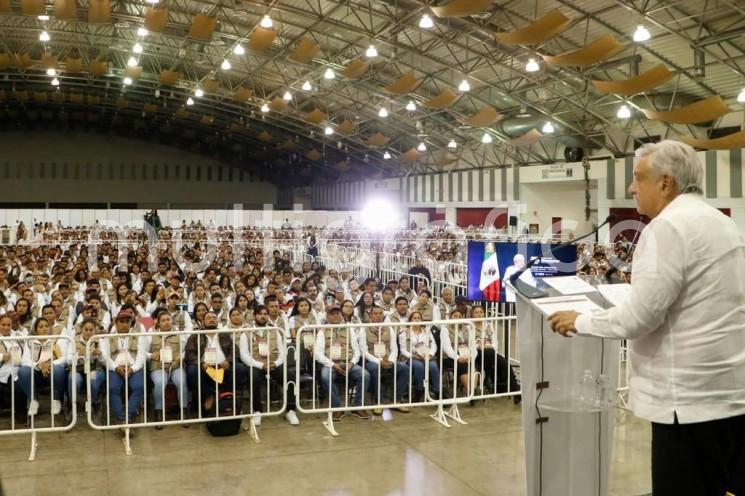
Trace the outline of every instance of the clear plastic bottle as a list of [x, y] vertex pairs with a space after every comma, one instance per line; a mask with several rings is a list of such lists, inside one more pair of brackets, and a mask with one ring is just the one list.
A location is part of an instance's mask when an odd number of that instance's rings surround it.
[[604, 374], [600, 374], [597, 380], [596, 396], [595, 397], [594, 406], [598, 408], [603, 408], [607, 407], [611, 403], [610, 390], [610, 381], [608, 376]]
[[580, 401], [584, 404], [591, 405], [595, 399], [596, 391], [596, 382], [590, 370], [584, 370], [582, 378], [580, 382], [580, 393], [579, 397]]

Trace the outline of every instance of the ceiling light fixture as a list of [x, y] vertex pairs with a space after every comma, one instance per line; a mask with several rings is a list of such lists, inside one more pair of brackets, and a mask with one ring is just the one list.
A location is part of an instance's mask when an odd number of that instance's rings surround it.
[[434, 23], [431, 17], [427, 14], [423, 14], [419, 22], [419, 27], [423, 29], [429, 29], [433, 27], [434, 27]]
[[377, 57], [378, 56], [378, 52], [375, 46], [371, 44], [367, 49], [365, 53], [366, 57], [371, 58]]
[[427, 148], [424, 142], [420, 142], [418, 146], [417, 145], [417, 150], [421, 152], [423, 152], [427, 150]]
[[631, 117], [631, 111], [627, 105], [624, 104], [618, 109], [617, 114], [617, 118], [622, 119], [627, 119]]
[[741, 103], [745, 103], [745, 88], [743, 88], [737, 97], [737, 102]]
[[132, 49], [133, 53], [139, 54], [143, 53], [143, 49], [142, 45], [138, 42], [137, 44], [136, 42]]
[[142, 27], [139, 27], [137, 30], [137, 35], [140, 37], [146, 37], [149, 33], [149, 32], [146, 28]]
[[226, 71], [231, 69], [232, 65], [231, 64], [227, 59], [224, 59], [221, 65], [221, 69]]
[[204, 93], [204, 92], [201, 88], [197, 88], [195, 91], [195, 96], [199, 98], [203, 97]]
[[41, 21], [49, 21], [50, 19], [49, 15], [44, 14], [36, 16], [38, 17], [36, 18]]
[[237, 44], [233, 49], [233, 53], [240, 56], [245, 54], [245, 49], [241, 44]]
[[146, 3], [153, 4], [153, 5], [159, 3], [159, 0], [145, 0]]
[[55, 86], [59, 86], [60, 82], [59, 82], [58, 78], [55, 77], [51, 82], [51, 85], [57, 87]]
[[384, 118], [388, 116], [388, 112], [386, 108], [382, 107], [384, 108], [380, 108], [378, 115], [379, 117]]
[[51, 77], [57, 76], [56, 75], [56, 69], [52, 68], [48, 68], [46, 71], [46, 74]]
[[127, 62], [127, 66], [130, 67], [136, 67], [138, 63], [135, 57], [131, 56], [128, 60]]
[[131, 85], [133, 81], [132, 82], [132, 78], [128, 77], [125, 77], [123, 80], [123, 84], [129, 86], [127, 85]]
[[273, 27], [273, 22], [270, 16], [268, 15], [264, 15], [264, 16], [260, 22], [260, 25], [262, 28], [269, 29]]
[[312, 86], [310, 82], [309, 81], [305, 81], [302, 86], [302, 90], [305, 91], [310, 91], [312, 90]]
[[527, 63], [525, 69], [528, 72], [536, 72], [540, 70], [540, 66], [539, 65], [534, 58], [530, 58]]
[[324, 73], [324, 78], [328, 80], [332, 80], [335, 79], [335, 75], [334, 71], [330, 68], [327, 68], [325, 72]]
[[325, 126], [324, 134], [328, 136], [333, 135], [334, 133], [334, 131], [332, 127], [328, 126], [326, 128]]
[[292, 94], [288, 91], [286, 91], [283, 96], [283, 98], [285, 101], [289, 101], [292, 100]]
[[405, 108], [408, 111], [412, 112], [416, 110], [416, 105], [414, 101], [410, 99]]
[[458, 87], [458, 90], [462, 92], [466, 92], [470, 91], [471, 88], [469, 82], [465, 79], [463, 80], [462, 80]]
[[453, 139], [451, 139], [448, 143], [447, 145], [448, 149], [454, 150], [457, 149], [457, 144], [455, 140]]
[[50, 40], [50, 36], [48, 32], [46, 31], [42, 31], [39, 36], [39, 40], [43, 42], [49, 42]]
[[264, 113], [268, 113], [270, 109], [267, 103], [264, 103], [260, 108], [261, 112]]
[[492, 139], [491, 135], [486, 132], [485, 132], [482, 137], [481, 141], [483, 144], [487, 144], [492, 143]]
[[651, 37], [650, 32], [642, 25], [638, 25], [633, 35], [633, 42], [641, 42], [648, 41]]
[[383, 159], [385, 160], [389, 160], [391, 158], [391, 154], [387, 151], [385, 151], [383, 155]]
[[554, 133], [555, 130], [553, 124], [549, 121], [547, 121], [543, 126], [541, 131], [545, 134], [549, 134]]
[[195, 102], [194, 101], [191, 97], [189, 97], [186, 102], [186, 105], [190, 106], [194, 105]]

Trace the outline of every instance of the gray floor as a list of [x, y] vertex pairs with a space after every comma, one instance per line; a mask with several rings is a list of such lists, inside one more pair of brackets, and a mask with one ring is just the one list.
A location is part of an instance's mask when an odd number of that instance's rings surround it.
[[[263, 494], [274, 496], [287, 494], [328, 495], [524, 495], [524, 476], [520, 410], [508, 400], [494, 400], [461, 410], [469, 425], [444, 428], [428, 417], [429, 409], [420, 409], [407, 415], [396, 413], [392, 422], [366, 421], [347, 417], [336, 426], [340, 437], [331, 438], [316, 416], [301, 416], [301, 425], [293, 428], [280, 419], [266, 419], [260, 429], [261, 443], [256, 443], [244, 432], [232, 438], [213, 438], [200, 426], [137, 430], [133, 443], [133, 456], [125, 456], [120, 436], [114, 432], [93, 431], [85, 424], [67, 433], [40, 435], [37, 461], [27, 462], [30, 437], [25, 435], [0, 438], [0, 472], [7, 495], [180, 495], [232, 495]], [[627, 413], [617, 419], [611, 495], [633, 496], [650, 493], [649, 455], [650, 426]]]

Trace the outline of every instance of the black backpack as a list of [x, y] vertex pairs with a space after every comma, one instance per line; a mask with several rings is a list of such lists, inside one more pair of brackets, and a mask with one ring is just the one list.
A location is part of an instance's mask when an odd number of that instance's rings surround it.
[[[206, 416], [215, 416], [216, 409], [219, 408], [219, 417], [229, 417], [241, 413], [241, 404], [240, 397], [235, 397], [235, 411], [233, 407], [233, 401], [234, 397], [232, 392], [224, 392], [219, 394], [219, 401], [216, 401], [212, 409], [206, 412]], [[207, 429], [213, 437], [221, 437], [237, 435], [240, 431], [242, 419], [238, 418], [218, 421], [211, 421], [206, 423]]]

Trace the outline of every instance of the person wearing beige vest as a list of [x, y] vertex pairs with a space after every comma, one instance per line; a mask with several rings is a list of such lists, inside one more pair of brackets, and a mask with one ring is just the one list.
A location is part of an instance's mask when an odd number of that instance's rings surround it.
[[[241, 333], [239, 340], [240, 360], [251, 369], [249, 384], [251, 389], [252, 407], [254, 413], [264, 412], [263, 394], [268, 390], [269, 381], [273, 381], [284, 389], [288, 379], [285, 375], [283, 366], [287, 357], [283, 330], [267, 328], [272, 327], [268, 320], [268, 310], [264, 305], [258, 305], [254, 312], [255, 323], [252, 330]], [[294, 387], [288, 385], [287, 398], [286, 418], [291, 425], [299, 424], [295, 410]], [[260, 425], [262, 417], [258, 416], [254, 418], [255, 425]]]
[[[360, 407], [370, 383], [370, 374], [359, 365], [360, 353], [358, 339], [355, 328], [348, 327], [319, 330], [317, 334], [314, 350], [314, 359], [321, 366], [320, 381], [324, 393], [329, 399], [331, 409], [349, 405], [346, 400], [342, 406], [339, 396], [336, 380], [347, 378], [355, 387], [355, 392], [352, 402], [355, 407]], [[326, 324], [342, 324], [341, 308], [337, 305], [329, 305], [326, 311]], [[351, 413], [356, 416], [363, 419], [368, 419], [369, 415], [363, 410], [358, 409]], [[344, 415], [344, 411], [336, 411], [333, 415], [335, 420], [340, 420]]]
[[[469, 389], [473, 387], [477, 370], [475, 360], [478, 352], [472, 327], [465, 324], [454, 323], [442, 326], [440, 332], [440, 340], [442, 355], [442, 369], [454, 370], [467, 396]], [[463, 319], [462, 313], [456, 309], [451, 312], [450, 320]]]
[[167, 311], [163, 311], [158, 315], [154, 328], [154, 332], [173, 332], [172, 334], [147, 336], [150, 362], [149, 369], [153, 387], [152, 393], [154, 409], [154, 418], [157, 422], [166, 420], [163, 407], [166, 386], [170, 380], [176, 388], [180, 408], [185, 419], [188, 405], [188, 396], [186, 374], [181, 362], [184, 355], [184, 349], [188, 335], [175, 327], [171, 316]]
[[[85, 364], [86, 346], [92, 336], [96, 334], [97, 322], [90, 318], [84, 320], [80, 327], [81, 331], [77, 337], [73, 337], [76, 347], [69, 346], [67, 350], [67, 363], [70, 370], [68, 385], [68, 396], [72, 399], [72, 391], [75, 387], [77, 403], [82, 404], [85, 399], [83, 393], [86, 376]], [[90, 376], [91, 394], [89, 399], [95, 412], [100, 410], [100, 391], [105, 381], [105, 374], [99, 342], [94, 340], [91, 344]]]
[[[384, 400], [379, 394], [382, 375], [394, 375], [390, 373], [395, 372], [395, 380], [394, 397], [396, 403], [403, 403], [403, 398], [408, 389], [409, 367], [403, 362], [398, 361], [397, 328], [381, 325], [371, 327], [361, 327], [359, 333], [359, 343], [365, 369], [369, 373], [371, 378], [370, 391], [373, 404], [382, 405]], [[383, 308], [374, 305], [370, 311], [370, 324], [383, 324], [385, 318]], [[399, 406], [398, 410], [404, 413], [409, 413], [408, 408]], [[374, 410], [374, 414], [383, 414], [379, 407]]]
[[[128, 312], [120, 312], [115, 319], [114, 327], [111, 334], [101, 338], [101, 352], [108, 371], [109, 401], [115, 420], [119, 423], [131, 423], [135, 421], [136, 413], [142, 402], [144, 391], [144, 371], [147, 353], [147, 337], [143, 336], [138, 337], [129, 335], [131, 327], [132, 315]], [[122, 392], [129, 397], [126, 418], [122, 398]], [[126, 384], [128, 391], [123, 391]]]
[[403, 360], [407, 361], [411, 370], [412, 382], [411, 387], [413, 391], [411, 401], [415, 403], [421, 402], [424, 397], [424, 385], [425, 373], [428, 368], [429, 375], [428, 384], [429, 394], [432, 399], [439, 397], [440, 385], [440, 370], [435, 356], [437, 352], [437, 345], [431, 331], [421, 324], [423, 320], [421, 313], [415, 310], [409, 316], [410, 326], [403, 328], [399, 335], [399, 350]]
[[51, 325], [45, 318], [39, 318], [33, 323], [31, 335], [38, 338], [26, 342], [23, 348], [20, 368], [18, 372], [18, 382], [29, 403], [28, 415], [33, 416], [38, 412], [39, 404], [37, 400], [39, 388], [44, 385], [52, 385], [53, 397], [51, 411], [53, 416], [61, 413], [63, 397], [67, 378], [66, 359], [66, 350], [68, 341], [57, 338], [51, 335]]
[[412, 301], [410, 309], [419, 311], [422, 315], [424, 321], [428, 322], [440, 320], [441, 316], [439, 310], [439, 306], [434, 304], [431, 299], [431, 292], [427, 289], [421, 289], [416, 299]]

